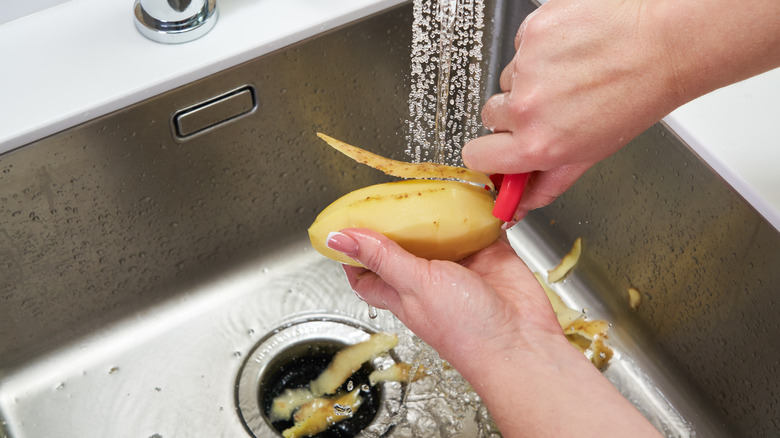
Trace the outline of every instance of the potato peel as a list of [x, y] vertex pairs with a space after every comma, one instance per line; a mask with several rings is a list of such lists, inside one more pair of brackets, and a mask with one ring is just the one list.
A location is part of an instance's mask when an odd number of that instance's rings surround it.
[[582, 238], [577, 238], [574, 243], [570, 251], [565, 255], [557, 266], [548, 272], [548, 281], [551, 283], [555, 283], [565, 278], [578, 262], [581, 254], [582, 242]]
[[551, 303], [559, 323], [563, 329], [565, 328], [582, 316], [582, 312], [572, 309], [565, 305], [565, 304], [558, 294], [549, 287], [544, 280], [541, 274], [534, 272], [534, 274], [537, 280], [542, 287]]
[[367, 165], [388, 175], [409, 179], [451, 179], [464, 181], [482, 186], [487, 186], [491, 191], [496, 190], [488, 175], [465, 168], [433, 163], [411, 163], [390, 159], [351, 145], [321, 133], [316, 134], [335, 149], [359, 163]]
[[294, 389], [287, 389], [280, 395], [273, 399], [269, 415], [269, 419], [273, 422], [283, 420], [289, 420], [292, 416], [293, 412], [302, 406], [312, 401], [314, 397], [309, 388], [296, 388]]
[[300, 407], [294, 418], [295, 422], [293, 426], [283, 431], [281, 436], [288, 438], [308, 437], [313, 436], [325, 430], [334, 424], [352, 417], [355, 412], [360, 406], [363, 400], [359, 393], [360, 389], [356, 389], [351, 392], [331, 398], [318, 398]]
[[428, 374], [426, 369], [422, 366], [418, 366], [413, 376], [410, 376], [412, 365], [407, 363], [399, 362], [401, 363], [396, 363], [382, 370], [374, 370], [369, 376], [369, 381], [372, 386], [382, 382], [415, 382], [427, 376]]
[[630, 307], [634, 310], [637, 310], [642, 301], [642, 296], [639, 290], [633, 287], [629, 287], [627, 290], [629, 302]]
[[389, 351], [397, 345], [398, 341], [397, 335], [390, 333], [375, 333], [368, 340], [345, 348], [336, 353], [328, 366], [310, 385], [311, 392], [316, 396], [333, 393], [353, 374], [361, 367], [363, 363]]
[[[613, 355], [613, 350], [606, 345], [610, 324], [604, 320], [589, 320], [579, 311], [569, 308], [560, 297], [548, 284], [540, 273], [534, 272], [535, 277], [545, 292], [552, 306], [561, 327], [569, 343], [585, 355], [597, 368], [601, 369], [605, 367]], [[577, 264], [581, 250], [581, 239], [577, 238], [571, 251], [564, 257], [559, 265], [548, 273], [548, 280], [552, 282], [559, 281], [566, 276], [571, 269]]]

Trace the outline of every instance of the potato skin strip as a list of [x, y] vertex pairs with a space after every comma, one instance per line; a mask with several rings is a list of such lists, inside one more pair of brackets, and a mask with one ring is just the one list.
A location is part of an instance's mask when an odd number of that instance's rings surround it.
[[[597, 368], [602, 369], [607, 366], [613, 354], [612, 349], [606, 344], [610, 324], [605, 320], [589, 320], [582, 312], [569, 308], [555, 291], [549, 285], [540, 273], [535, 272], [534, 275], [548, 297], [560, 325], [569, 343], [585, 355]], [[548, 280], [552, 282], [559, 281], [566, 276], [571, 269], [575, 266], [581, 253], [581, 239], [577, 238], [570, 252], [564, 256], [559, 265], [548, 273]]]
[[310, 385], [311, 392], [316, 396], [335, 393], [341, 385], [361, 367], [363, 363], [389, 351], [397, 345], [398, 341], [397, 335], [390, 333], [375, 333], [368, 340], [345, 348], [336, 353], [328, 366]]
[[414, 375], [410, 377], [412, 365], [411, 364], [400, 362], [402, 363], [396, 363], [385, 369], [373, 371], [369, 376], [369, 381], [372, 386], [382, 382], [397, 382], [408, 383], [415, 382], [427, 376], [427, 372], [424, 367], [418, 366]]
[[321, 133], [316, 134], [335, 149], [359, 163], [367, 165], [388, 175], [409, 179], [425, 179], [429, 178], [440, 179], [452, 179], [464, 181], [487, 187], [492, 191], [496, 190], [488, 175], [465, 168], [433, 163], [411, 163], [390, 159], [346, 143]]
[[642, 295], [638, 289], [633, 287], [628, 287], [627, 292], [630, 306], [633, 310], [637, 310], [642, 301]]
[[582, 239], [577, 237], [570, 251], [565, 255], [557, 266], [548, 272], [548, 281], [551, 283], [555, 283], [565, 278], [578, 262], [581, 254], [582, 244]]
[[351, 392], [332, 398], [318, 398], [301, 407], [295, 415], [295, 422], [293, 426], [283, 431], [282, 436], [286, 438], [311, 437], [325, 430], [332, 425], [344, 420], [352, 417], [362, 403], [363, 399], [359, 394], [360, 389], [356, 389]]
[[308, 388], [298, 388], [294, 389], [287, 389], [280, 395], [273, 399], [269, 418], [273, 422], [283, 420], [289, 420], [292, 416], [293, 412], [301, 406], [313, 400], [314, 396]]

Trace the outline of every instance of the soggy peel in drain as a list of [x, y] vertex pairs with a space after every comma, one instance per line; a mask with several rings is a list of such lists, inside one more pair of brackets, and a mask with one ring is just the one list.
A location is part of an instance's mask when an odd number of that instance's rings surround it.
[[280, 395], [274, 398], [272, 402], [269, 414], [269, 419], [273, 422], [283, 420], [289, 420], [297, 409], [313, 400], [314, 396], [309, 388], [296, 388], [292, 389], [288, 388]]
[[381, 382], [407, 382], [405, 383], [415, 382], [429, 375], [423, 366], [417, 366], [413, 376], [412, 373], [412, 365], [408, 363], [400, 362], [392, 365], [384, 369], [373, 371], [369, 376], [369, 383], [373, 386]]
[[295, 422], [293, 426], [283, 431], [281, 436], [288, 438], [310, 437], [324, 431], [331, 426], [344, 420], [351, 418], [363, 402], [363, 400], [359, 393], [359, 388], [355, 390], [332, 398], [317, 398], [300, 407], [294, 417]]
[[[367, 340], [348, 346], [336, 353], [324, 371], [305, 388], [287, 389], [273, 400], [268, 414], [270, 421], [288, 420], [293, 419], [293, 426], [283, 431], [282, 435], [286, 438], [307, 437], [315, 435], [339, 422], [352, 417], [364, 401], [360, 394], [360, 388], [347, 392], [343, 392], [339, 390], [343, 383], [367, 362], [389, 351], [398, 344], [398, 336], [393, 333], [380, 332], [370, 335]], [[372, 386], [382, 380], [371, 381]]]
[[311, 392], [316, 396], [333, 393], [353, 374], [361, 367], [363, 363], [389, 351], [397, 345], [398, 339], [397, 334], [380, 332], [371, 335], [368, 340], [347, 347], [337, 352], [328, 366], [310, 385]]

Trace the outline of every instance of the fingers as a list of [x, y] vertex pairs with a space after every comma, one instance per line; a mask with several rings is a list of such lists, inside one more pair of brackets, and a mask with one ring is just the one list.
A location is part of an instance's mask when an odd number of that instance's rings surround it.
[[374, 231], [365, 229], [347, 229], [329, 234], [327, 242], [329, 248], [342, 252], [360, 263], [368, 269], [345, 266], [345, 271], [352, 288], [364, 301], [375, 307], [389, 310], [400, 317], [399, 313], [403, 313], [403, 304], [399, 293], [412, 294], [417, 290], [425, 288], [432, 279], [425, 274], [427, 267], [427, 261], [416, 257], [404, 250], [393, 241]]
[[505, 224], [505, 229], [509, 229], [528, 214], [532, 210], [546, 206], [550, 204], [572, 186], [591, 166], [588, 164], [578, 164], [574, 165], [566, 165], [544, 172], [533, 172], [514, 217], [514, 220]]
[[510, 95], [507, 91], [490, 97], [483, 107], [481, 115], [483, 126], [494, 133], [507, 132], [512, 130], [513, 125], [511, 116], [508, 115], [508, 110], [510, 106]]
[[575, 164], [573, 165], [565, 165], [543, 172], [538, 172], [533, 174], [518, 208], [526, 211], [542, 207], [548, 205], [572, 186], [591, 166], [590, 164]]
[[538, 170], [534, 166], [534, 157], [529, 157], [524, 152], [521, 145], [519, 145], [514, 133], [508, 132], [501, 132], [494, 134], [479, 137], [466, 144], [462, 150], [462, 157], [465, 165], [471, 169], [490, 174], [504, 174], [523, 173]]
[[502, 92], [508, 92], [511, 90], [512, 86], [515, 76], [515, 71], [514, 67], [515, 57], [509, 63], [502, 71], [500, 76], [499, 81], [500, 88]]

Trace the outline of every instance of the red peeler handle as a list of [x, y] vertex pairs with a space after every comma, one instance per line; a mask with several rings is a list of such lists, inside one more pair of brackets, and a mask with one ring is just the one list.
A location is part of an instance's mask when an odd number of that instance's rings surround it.
[[492, 214], [499, 219], [505, 222], [509, 222], [513, 220], [516, 211], [531, 173], [516, 174], [503, 175], [493, 211]]

